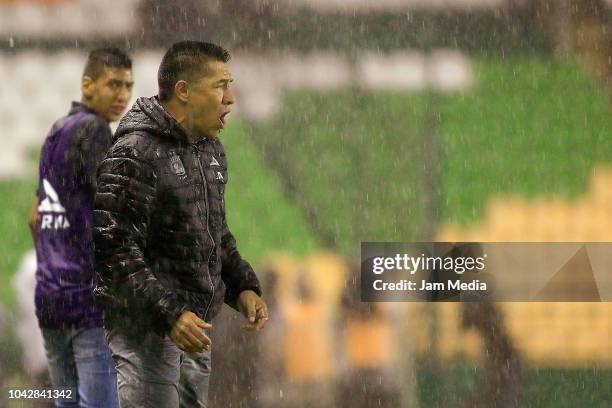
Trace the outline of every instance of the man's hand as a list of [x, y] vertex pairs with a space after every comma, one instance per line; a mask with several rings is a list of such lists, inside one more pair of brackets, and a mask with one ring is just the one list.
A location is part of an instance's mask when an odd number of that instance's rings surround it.
[[179, 349], [189, 353], [206, 351], [210, 351], [211, 345], [211, 339], [205, 334], [204, 329], [212, 329], [212, 325], [199, 318], [197, 315], [190, 311], [184, 311], [181, 315], [172, 328], [169, 335], [170, 339], [176, 344]]
[[248, 331], [258, 331], [264, 328], [269, 318], [268, 313], [267, 306], [264, 300], [251, 290], [243, 290], [238, 297], [238, 308], [247, 319], [248, 323], [242, 327]]

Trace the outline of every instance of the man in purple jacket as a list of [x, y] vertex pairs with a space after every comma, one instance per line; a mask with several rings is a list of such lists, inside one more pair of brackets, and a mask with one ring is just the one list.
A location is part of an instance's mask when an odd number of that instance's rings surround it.
[[117, 407], [116, 370], [104, 335], [102, 314], [94, 303], [92, 291], [94, 278], [92, 237], [93, 203], [96, 186], [96, 170], [111, 144], [111, 132], [109, 122], [118, 120], [124, 112], [131, 97], [133, 83], [130, 57], [116, 48], [100, 48], [90, 53], [83, 73], [81, 87], [82, 93], [81, 102], [73, 102], [69, 113], [54, 123], [42, 147], [39, 171], [39, 187], [29, 222], [34, 237], [37, 256], [37, 284], [35, 296], [36, 312], [45, 343], [53, 387], [72, 388], [76, 391], [72, 402], [56, 400], [56, 406]]

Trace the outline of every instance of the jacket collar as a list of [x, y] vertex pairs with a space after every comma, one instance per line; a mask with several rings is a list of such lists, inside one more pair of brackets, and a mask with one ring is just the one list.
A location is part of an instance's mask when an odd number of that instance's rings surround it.
[[94, 110], [90, 108], [86, 105], [80, 102], [74, 101], [71, 104], [70, 110], [69, 111], [69, 115], [73, 115], [80, 112], [90, 113], [99, 116]]
[[155, 117], [158, 123], [162, 129], [162, 133], [166, 136], [177, 140], [184, 143], [195, 145], [198, 147], [202, 145], [208, 138], [203, 138], [198, 140], [194, 140], [180, 123], [165, 109], [159, 100], [157, 95], [151, 98], [146, 98], [146, 102], [143, 100], [138, 100], [149, 106], [143, 107], [145, 111], [157, 111], [151, 116]]
[[158, 95], [150, 98], [139, 98], [138, 103], [145, 114], [156, 123], [159, 129], [164, 136], [177, 140], [184, 143], [191, 143], [191, 140], [185, 129], [167, 112], [159, 100]]
[[140, 130], [161, 135], [182, 144], [200, 146], [208, 139], [202, 139], [197, 142], [193, 141], [184, 128], [164, 109], [157, 96], [145, 97], [138, 98], [134, 105], [123, 117], [120, 122], [114, 137], [116, 139], [122, 135], [131, 131]]

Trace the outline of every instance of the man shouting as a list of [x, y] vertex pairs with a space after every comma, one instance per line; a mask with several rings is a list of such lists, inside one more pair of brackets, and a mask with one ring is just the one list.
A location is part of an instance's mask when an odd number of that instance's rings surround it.
[[232, 78], [226, 64], [230, 57], [227, 51], [214, 44], [191, 41], [175, 43], [163, 57], [158, 73], [159, 95], [149, 98], [140, 98], [120, 122], [111, 148], [99, 168], [94, 210], [95, 263], [97, 278], [95, 296], [103, 311], [109, 344], [117, 366], [119, 398], [122, 407], [170, 407], [187, 406], [185, 396], [178, 391], [181, 376], [190, 378], [188, 387], [195, 395], [190, 406], [205, 406], [209, 375], [211, 342], [206, 333], [212, 327], [210, 323], [224, 302], [243, 313], [248, 320], [246, 330], [261, 330], [268, 319], [267, 306], [262, 299], [259, 282], [252, 268], [241, 256], [226, 221], [224, 193], [228, 179], [227, 162], [223, 146], [218, 137], [234, 102], [231, 86]]

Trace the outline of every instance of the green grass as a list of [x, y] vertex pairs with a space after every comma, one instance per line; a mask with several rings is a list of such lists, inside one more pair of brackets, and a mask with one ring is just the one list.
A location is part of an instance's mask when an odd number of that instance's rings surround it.
[[[608, 408], [612, 403], [612, 389], [609, 385], [612, 380], [612, 370], [595, 369], [591, 370], [575, 369], [528, 369], [523, 374], [522, 387], [518, 398], [519, 402], [518, 406], [524, 408], [572, 408], [579, 407]], [[437, 372], [426, 366], [418, 367], [418, 389], [421, 406], [426, 407], [439, 407], [458, 406], [475, 393], [483, 390], [483, 386], [486, 382], [481, 368], [471, 365], [458, 363], [454, 363]]]
[[596, 369], [590, 370], [548, 369], [529, 371], [526, 376], [525, 387], [521, 395], [522, 406], [529, 408], [566, 408], [581, 407], [606, 408], [612, 406], [612, 389], [610, 385], [612, 381], [612, 370], [602, 370]]
[[33, 247], [31, 235], [27, 223], [27, 217], [35, 196], [37, 182], [32, 179], [26, 180], [13, 180], [0, 182], [0, 197], [3, 197], [0, 213], [0, 302], [11, 305], [14, 300], [10, 278], [15, 271], [24, 252]]
[[[304, 221], [298, 209], [284, 196], [279, 182], [274, 174], [266, 168], [254, 149], [245, 138], [243, 130], [239, 124], [232, 124], [222, 135], [229, 161], [229, 182], [226, 195], [228, 223], [237, 240], [239, 249], [244, 257], [252, 263], [257, 264], [272, 250], [285, 250], [297, 254], [304, 254], [318, 246], [318, 240]], [[26, 219], [34, 196], [37, 180], [31, 178], [0, 182], [0, 196], [5, 198], [0, 209], [0, 255], [0, 300], [10, 306], [15, 302], [10, 283], [10, 278], [15, 271], [24, 252], [33, 247]]]

